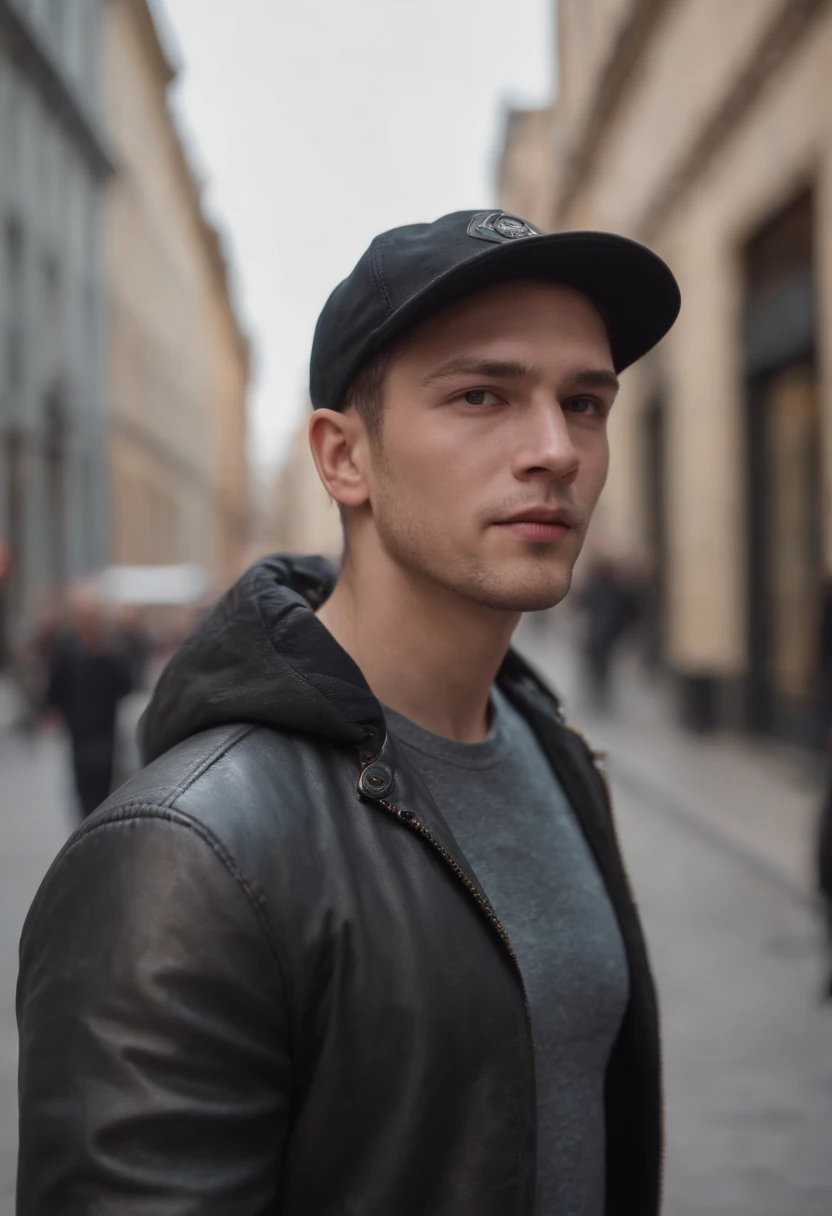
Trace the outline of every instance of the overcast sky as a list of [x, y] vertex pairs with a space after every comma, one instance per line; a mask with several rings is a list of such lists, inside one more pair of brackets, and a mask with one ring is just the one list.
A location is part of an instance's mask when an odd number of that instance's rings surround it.
[[182, 66], [174, 102], [197, 168], [206, 180], [206, 210], [228, 239], [244, 321], [256, 349], [255, 381], [251, 396], [252, 455], [259, 465], [279, 458], [303, 408], [309, 348], [316, 317], [330, 291], [349, 271], [375, 234], [402, 223], [430, 220], [452, 210], [492, 206], [495, 200], [495, 167], [506, 106], [538, 106], [551, 98], [554, 52], [554, 0], [256, 0], [158, 0]]

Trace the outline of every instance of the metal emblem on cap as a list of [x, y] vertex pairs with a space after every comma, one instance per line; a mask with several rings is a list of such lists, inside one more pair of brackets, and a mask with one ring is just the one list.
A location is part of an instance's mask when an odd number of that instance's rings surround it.
[[539, 229], [524, 219], [499, 211], [488, 213], [479, 213], [473, 217], [468, 226], [467, 233], [473, 238], [498, 243], [529, 238], [542, 235]]

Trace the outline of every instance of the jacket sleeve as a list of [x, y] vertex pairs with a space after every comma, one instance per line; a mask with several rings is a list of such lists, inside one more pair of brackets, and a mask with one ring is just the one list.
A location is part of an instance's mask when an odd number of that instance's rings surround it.
[[290, 1075], [284, 995], [278, 959], [256, 898], [217, 841], [201, 826], [174, 811], [146, 808], [91, 822], [75, 837], [44, 880], [24, 926], [18, 991], [20, 1135], [17, 1216], [254, 1216], [274, 1206], [288, 1118]]

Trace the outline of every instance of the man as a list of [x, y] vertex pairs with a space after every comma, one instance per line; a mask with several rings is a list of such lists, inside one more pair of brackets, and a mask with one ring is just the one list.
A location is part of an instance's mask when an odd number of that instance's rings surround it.
[[620, 371], [658, 341], [676, 318], [679, 290], [665, 265], [641, 246], [606, 234], [542, 235], [516, 216], [465, 212], [379, 236], [322, 310], [312, 351], [310, 441], [321, 479], [343, 513], [346, 555], [338, 581], [320, 559], [269, 558], [243, 577], [169, 664], [142, 725], [149, 767], [104, 805], [66, 848], [36, 898], [23, 933], [18, 1010], [21, 1036], [19, 1216], [152, 1213], [409, 1216], [656, 1215], [660, 1203], [661, 1109], [657, 1016], [644, 943], [616, 842], [604, 781], [583, 741], [566, 727], [556, 699], [508, 644], [521, 615], [562, 599], [608, 468], [607, 421]]
[[80, 818], [85, 818], [108, 796], [112, 787], [117, 741], [118, 704], [133, 688], [129, 662], [117, 643], [113, 629], [94, 590], [82, 585], [74, 590], [69, 605], [69, 627], [62, 632], [56, 629], [44, 655], [48, 668], [48, 682], [44, 709], [60, 717], [68, 733], [71, 752], [73, 781]]

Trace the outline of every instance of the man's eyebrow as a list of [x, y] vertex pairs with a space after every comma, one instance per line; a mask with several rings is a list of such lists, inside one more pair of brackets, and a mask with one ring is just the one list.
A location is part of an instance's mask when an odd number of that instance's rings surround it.
[[538, 378], [543, 374], [540, 369], [529, 367], [517, 361], [485, 360], [458, 358], [441, 366], [427, 375], [421, 382], [421, 388], [440, 380], [449, 379], [462, 374], [468, 374], [480, 377], [503, 379], [529, 379]]
[[[463, 375], [499, 379], [538, 379], [544, 374], [541, 369], [529, 366], [517, 361], [483, 360], [462, 357], [452, 360], [428, 374], [421, 382], [421, 387], [426, 387], [435, 382]], [[619, 378], [610, 368], [586, 368], [578, 371], [569, 376], [569, 383], [576, 388], [610, 388], [617, 392], [620, 387]]]
[[578, 371], [569, 376], [569, 384], [579, 388], [611, 388], [617, 392], [620, 387], [619, 377], [611, 370], [604, 368], [586, 368]]

